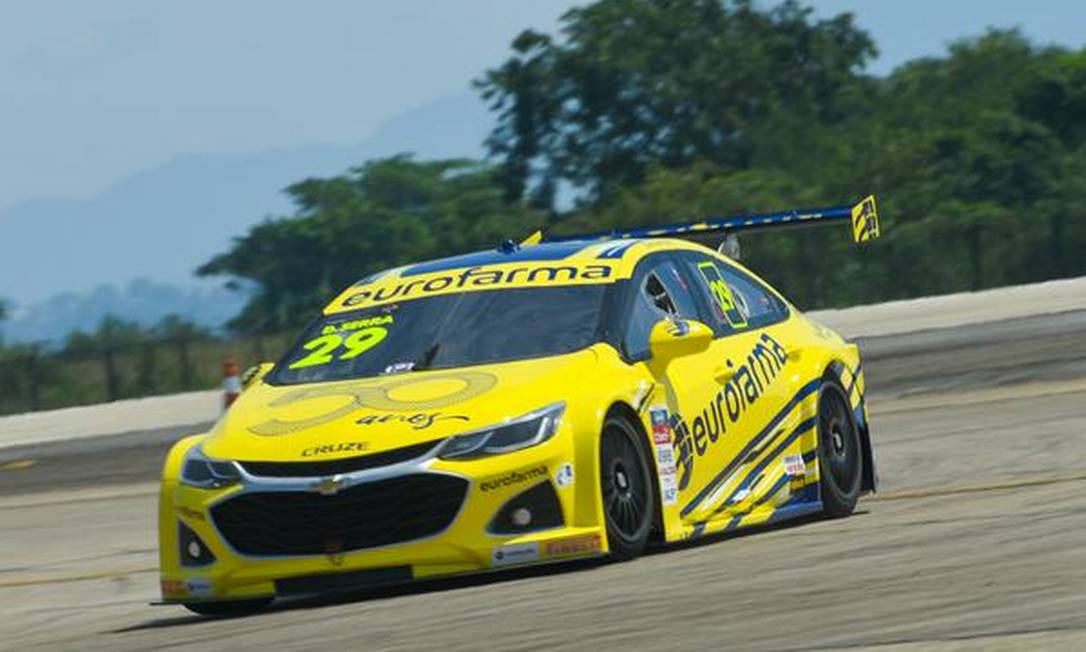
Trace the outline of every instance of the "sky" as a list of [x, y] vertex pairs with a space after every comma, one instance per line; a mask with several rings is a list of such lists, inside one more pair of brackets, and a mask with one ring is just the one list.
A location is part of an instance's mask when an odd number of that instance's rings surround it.
[[[552, 31], [560, 14], [575, 3], [568, 0], [322, 0], [288, 3], [253, 0], [148, 2], [144, 0], [0, 1], [0, 209], [34, 197], [91, 197], [127, 176], [186, 155], [252, 152], [280, 147], [363, 140], [385, 121], [428, 102], [467, 91], [470, 80], [505, 58], [511, 38], [526, 26]], [[819, 14], [854, 11], [860, 25], [874, 34], [882, 54], [871, 70], [882, 74], [912, 57], [937, 54], [955, 37], [980, 34], [988, 26], [1020, 26], [1034, 39], [1081, 48], [1086, 37], [1086, 2], [1077, 0], [813, 0]]]
[[293, 145], [361, 141], [384, 120], [440, 97], [465, 92], [470, 80], [491, 64], [501, 61], [511, 38], [527, 24], [552, 29], [559, 14], [572, 3], [567, 0], [437, 0], [272, 2], [251, 0], [148, 2], [144, 0], [0, 1], [0, 208], [33, 196], [84, 197], [129, 174], [188, 153], [211, 154], [252, 151]]

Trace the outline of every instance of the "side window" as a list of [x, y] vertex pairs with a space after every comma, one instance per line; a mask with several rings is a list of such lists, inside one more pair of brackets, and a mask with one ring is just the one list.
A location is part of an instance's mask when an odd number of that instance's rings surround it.
[[707, 295], [719, 331], [727, 333], [762, 327], [784, 320], [788, 315], [787, 305], [755, 279], [738, 269], [721, 261], [705, 256], [698, 255], [688, 259], [695, 270], [701, 291]]
[[675, 263], [666, 259], [658, 259], [650, 262], [647, 268], [634, 276], [634, 294], [622, 346], [631, 359], [642, 359], [648, 356], [649, 351], [648, 340], [651, 329], [659, 320], [671, 317], [698, 319], [697, 308], [689, 286]]

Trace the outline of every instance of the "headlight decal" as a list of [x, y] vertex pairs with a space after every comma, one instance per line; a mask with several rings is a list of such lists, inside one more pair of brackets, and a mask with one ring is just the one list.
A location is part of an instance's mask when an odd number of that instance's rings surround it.
[[232, 461], [215, 460], [204, 455], [197, 446], [188, 452], [185, 458], [180, 478], [182, 484], [205, 489], [216, 489], [226, 487], [238, 483], [241, 479], [241, 475], [236, 465]]
[[565, 402], [559, 402], [507, 422], [473, 432], [451, 437], [438, 449], [437, 456], [443, 459], [465, 460], [516, 451], [540, 444], [549, 439], [556, 433], [565, 409]]

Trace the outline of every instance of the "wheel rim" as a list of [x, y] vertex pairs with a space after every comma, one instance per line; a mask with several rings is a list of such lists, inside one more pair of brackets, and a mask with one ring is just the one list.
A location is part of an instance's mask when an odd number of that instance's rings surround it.
[[638, 451], [629, 434], [619, 427], [611, 427], [605, 431], [601, 444], [601, 477], [603, 501], [607, 519], [618, 534], [628, 540], [635, 540], [647, 523], [649, 482]]
[[829, 477], [835, 486], [842, 492], [847, 494], [852, 492], [858, 481], [858, 443], [849, 405], [838, 390], [824, 391], [819, 401], [819, 427], [823, 460], [826, 464]]

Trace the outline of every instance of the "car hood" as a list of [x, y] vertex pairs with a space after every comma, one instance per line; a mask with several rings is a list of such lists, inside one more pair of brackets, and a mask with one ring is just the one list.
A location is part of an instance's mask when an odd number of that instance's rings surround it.
[[530, 360], [443, 370], [435, 370], [336, 382], [280, 386], [259, 382], [245, 391], [211, 431], [202, 445], [204, 453], [215, 458], [248, 461], [322, 461], [378, 453], [484, 428], [530, 412], [584, 391], [597, 368], [598, 356], [592, 348], [571, 354]]

